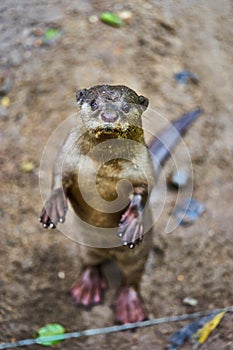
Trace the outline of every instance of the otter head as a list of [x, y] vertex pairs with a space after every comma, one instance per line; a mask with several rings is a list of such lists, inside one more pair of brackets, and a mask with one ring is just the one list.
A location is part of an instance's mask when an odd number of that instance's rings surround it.
[[138, 94], [131, 89], [122, 85], [115, 86], [105, 85], [98, 85], [88, 89], [78, 90], [76, 96], [78, 105], [79, 105], [81, 117], [85, 127], [94, 138], [117, 138], [122, 137], [129, 138], [133, 131], [140, 128], [142, 124], [141, 119], [142, 114], [147, 107], [149, 103], [148, 99], [146, 97], [137, 95]]

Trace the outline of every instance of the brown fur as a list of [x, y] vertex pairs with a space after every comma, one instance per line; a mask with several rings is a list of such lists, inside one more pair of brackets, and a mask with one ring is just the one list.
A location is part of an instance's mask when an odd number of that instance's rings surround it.
[[[44, 227], [55, 227], [56, 223], [64, 221], [67, 208], [66, 198], [68, 198], [75, 212], [80, 219], [77, 228], [80, 243], [85, 235], [90, 234], [88, 225], [91, 225], [91, 235], [98, 235], [98, 228], [103, 228], [107, 231], [97, 247], [80, 246], [79, 251], [83, 272], [72, 288], [72, 294], [77, 302], [87, 306], [100, 301], [105, 284], [99, 270], [94, 268], [110, 258], [116, 260], [123, 276], [123, 286], [115, 302], [118, 322], [126, 323], [145, 319], [146, 315], [138, 293], [138, 289], [145, 264], [151, 245], [151, 215], [148, 203], [151, 191], [154, 185], [154, 171], [149, 153], [145, 144], [142, 126], [142, 113], [147, 107], [148, 101], [144, 96], [139, 96], [132, 90], [124, 86], [112, 86], [104, 85], [82, 90], [77, 93], [77, 100], [79, 107], [77, 122], [77, 127], [70, 133], [58, 154], [54, 167], [52, 192], [51, 196], [41, 214], [41, 220]], [[114, 231], [115, 241], [119, 233], [118, 246], [111, 246], [111, 240], [110, 229]], [[117, 200], [122, 205], [111, 212], [107, 208]], [[146, 236], [140, 244], [135, 243], [141, 241], [142, 234]], [[124, 309], [130, 309], [126, 317]], [[131, 249], [127, 246], [132, 247], [136, 244], [135, 249]]]

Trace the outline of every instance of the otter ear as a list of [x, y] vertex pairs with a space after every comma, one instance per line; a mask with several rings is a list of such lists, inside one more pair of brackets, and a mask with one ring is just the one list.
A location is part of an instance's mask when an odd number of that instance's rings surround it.
[[140, 97], [139, 95], [138, 101], [139, 99], [139, 103], [142, 107], [143, 105], [144, 110], [148, 107], [149, 103], [149, 102], [148, 98], [145, 97], [141, 95]]
[[82, 101], [86, 94], [86, 89], [81, 89], [83, 90], [78, 90], [76, 94], [76, 99], [79, 104], [81, 104]]

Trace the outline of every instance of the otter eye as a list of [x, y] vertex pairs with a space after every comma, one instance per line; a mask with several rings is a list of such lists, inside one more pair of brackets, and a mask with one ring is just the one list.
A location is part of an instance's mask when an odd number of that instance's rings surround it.
[[128, 103], [124, 103], [122, 107], [122, 109], [124, 113], [128, 113], [130, 109], [130, 107]]
[[90, 104], [92, 111], [95, 111], [98, 107], [98, 105], [96, 101], [94, 99]]

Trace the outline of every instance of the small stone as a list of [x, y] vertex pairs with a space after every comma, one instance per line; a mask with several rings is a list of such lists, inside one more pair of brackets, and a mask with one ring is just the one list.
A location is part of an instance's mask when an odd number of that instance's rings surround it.
[[98, 16], [94, 15], [90, 16], [88, 20], [90, 21], [88, 22], [95, 24], [93, 23], [97, 23], [99, 19], [98, 20]]
[[33, 30], [33, 34], [38, 37], [42, 36], [44, 33], [44, 31], [40, 28], [36, 28]]
[[63, 271], [59, 271], [58, 274], [58, 278], [61, 279], [65, 279], [65, 273]]
[[189, 176], [188, 175], [187, 171], [184, 169], [179, 169], [175, 171], [174, 171], [172, 175], [170, 180], [171, 184], [172, 185], [179, 188], [185, 187], [188, 181]]
[[37, 48], [41, 47], [43, 43], [42, 39], [38, 39], [36, 40], [35, 40], [33, 45], [36, 49]]
[[132, 12], [130, 11], [124, 10], [126, 11], [123, 11], [119, 12], [119, 16], [126, 24], [130, 24], [130, 22], [132, 18]]
[[208, 235], [209, 237], [213, 237], [215, 235], [215, 231], [213, 229], [209, 229], [211, 230], [208, 230]]
[[198, 300], [194, 298], [190, 297], [185, 297], [183, 300], [183, 304], [191, 306], [197, 306], [198, 302]]

